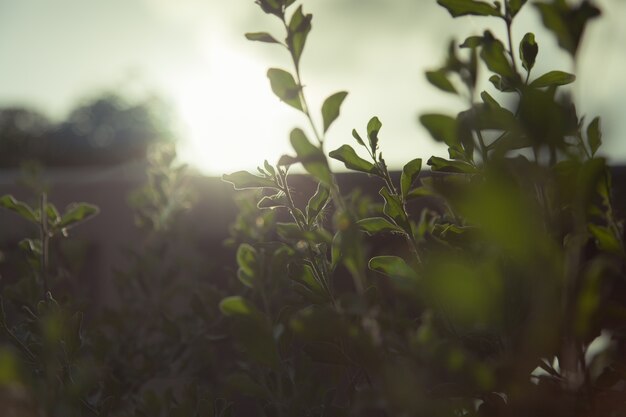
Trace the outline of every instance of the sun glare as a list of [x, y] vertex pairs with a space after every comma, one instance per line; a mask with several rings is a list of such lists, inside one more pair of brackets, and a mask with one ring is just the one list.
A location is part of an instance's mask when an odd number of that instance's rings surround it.
[[208, 48], [205, 68], [195, 70], [194, 75], [178, 82], [177, 91], [173, 92], [175, 104], [183, 125], [180, 152], [181, 159], [206, 174], [217, 175], [242, 169], [253, 169], [267, 159], [272, 162], [288, 150], [286, 135], [282, 128], [290, 115], [283, 112], [277, 98], [272, 94], [266, 76], [266, 67], [225, 45], [212, 42]]

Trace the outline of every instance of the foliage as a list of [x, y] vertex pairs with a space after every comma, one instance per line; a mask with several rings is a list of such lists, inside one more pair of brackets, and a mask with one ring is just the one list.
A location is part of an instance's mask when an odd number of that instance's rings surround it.
[[[39, 237], [24, 240], [20, 246], [28, 255], [32, 270], [3, 286], [0, 314], [0, 402], [8, 414], [58, 416], [439, 416], [583, 416], [624, 414], [625, 365], [624, 230], [613, 209], [611, 179], [601, 151], [601, 120], [580, 118], [567, 87], [576, 76], [559, 70], [536, 75], [532, 72], [540, 50], [536, 37], [530, 32], [514, 47], [510, 29], [526, 1], [437, 0], [454, 17], [477, 15], [503, 22], [507, 30], [504, 42], [488, 31], [450, 44], [443, 66], [425, 73], [431, 85], [466, 102], [469, 108], [457, 114], [422, 114], [419, 121], [432, 138], [448, 146], [448, 158], [410, 159], [398, 175], [390, 172], [381, 153], [385, 145], [383, 124], [376, 116], [351, 134], [357, 146], [345, 145], [326, 153], [324, 141], [348, 96], [346, 92], [331, 93], [315, 117], [308, 103], [300, 70], [304, 48], [312, 27], [312, 16], [293, 0], [257, 0], [263, 12], [279, 20], [285, 31], [284, 38], [263, 32], [247, 33], [248, 39], [286, 48], [294, 69], [269, 69], [269, 86], [280, 99], [302, 115], [309, 126], [291, 131], [292, 155], [282, 155], [274, 165], [266, 161], [256, 174], [243, 171], [223, 176], [237, 189], [245, 189], [238, 201], [239, 213], [227, 244], [236, 249], [237, 268], [221, 278], [208, 265], [205, 253], [196, 264], [190, 237], [179, 221], [190, 202], [183, 166], [177, 166], [171, 147], [151, 153], [148, 186], [134, 195], [138, 224], [145, 234], [142, 246], [129, 249], [130, 267], [118, 270], [117, 304], [84, 320], [78, 299], [60, 292], [48, 247], [72, 227], [98, 213], [96, 208], [83, 202], [60, 213], [43, 194], [38, 209], [7, 195], [0, 198], [0, 205], [25, 219], [39, 230]], [[588, 0], [575, 7], [562, 0], [534, 4], [547, 28], [554, 33], [560, 45], [575, 58], [587, 21], [600, 13]], [[366, 176], [379, 190], [376, 203], [367, 194], [345, 194], [329, 166], [329, 157]], [[293, 178], [290, 169], [300, 163], [315, 186], [303, 201]], [[489, 76], [489, 87], [478, 85], [484, 70]]]
[[[426, 162], [432, 172], [422, 173], [422, 160], [413, 159], [404, 166], [399, 182], [394, 181], [382, 156], [382, 122], [372, 116], [364, 132], [351, 132], [367, 159], [347, 144], [327, 154], [350, 169], [370, 175], [373, 187], [379, 183], [383, 210], [362, 217], [346, 200], [329, 168], [324, 139], [348, 93], [333, 93], [321, 108], [322, 127], [317, 125], [307, 101], [300, 71], [301, 58], [313, 17], [291, 1], [257, 0], [263, 11], [281, 20], [286, 39], [264, 32], [247, 33], [247, 39], [283, 46], [293, 59], [293, 72], [275, 68], [267, 71], [272, 90], [281, 100], [303, 114], [309, 129], [293, 129], [290, 138], [295, 155], [283, 155], [275, 166], [266, 161], [257, 174], [239, 172], [223, 177], [237, 189], [252, 188], [263, 190], [257, 206], [266, 212], [289, 213], [289, 221], [275, 223], [274, 232], [240, 244], [237, 256], [242, 291], [223, 300], [220, 307], [232, 326], [231, 337], [241, 346], [240, 368], [260, 386], [254, 397], [265, 415], [599, 415], [623, 411], [624, 355], [624, 238], [623, 225], [613, 214], [610, 177], [604, 158], [598, 156], [602, 133], [598, 117], [590, 123], [578, 115], [570, 93], [562, 87], [575, 82], [575, 75], [559, 70], [536, 75], [532, 72], [540, 49], [534, 34], [528, 33], [515, 48], [510, 29], [526, 1], [489, 2], [468, 0], [437, 0], [454, 18], [473, 14], [502, 20], [508, 37], [502, 42], [488, 30], [461, 43], [451, 42], [444, 65], [425, 74], [432, 85], [467, 102], [468, 109], [457, 114], [424, 114], [418, 119], [434, 139], [448, 145], [448, 159], [434, 156]], [[600, 12], [590, 1], [576, 6], [557, 0], [534, 4], [546, 28], [554, 34], [559, 45], [575, 57], [587, 22]], [[299, 163], [319, 185], [307, 205], [295, 204], [288, 170]], [[368, 238], [385, 234], [404, 240], [404, 246], [372, 254]], [[481, 71], [488, 71], [491, 88], [478, 85]]]

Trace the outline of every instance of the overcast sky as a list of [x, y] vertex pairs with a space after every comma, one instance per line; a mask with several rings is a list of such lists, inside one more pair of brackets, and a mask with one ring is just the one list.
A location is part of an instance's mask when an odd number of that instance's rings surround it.
[[[269, 30], [283, 37], [275, 21], [264, 15], [252, 0], [0, 0], [0, 105], [28, 105], [60, 120], [76, 103], [104, 91], [116, 90], [132, 97], [155, 91], [172, 102], [181, 120], [181, 156], [209, 175], [255, 166], [265, 158], [275, 162], [282, 153], [289, 152], [288, 133], [295, 126], [307, 127], [298, 112], [280, 103], [271, 92], [265, 74], [267, 67], [290, 68], [285, 52], [275, 46], [246, 41], [243, 32]], [[326, 96], [340, 90], [350, 91], [340, 118], [329, 134], [327, 151], [352, 141], [350, 131], [354, 127], [362, 131], [371, 116], [378, 115], [383, 123], [381, 146], [388, 162], [396, 169], [413, 156], [445, 155], [445, 149], [434, 144], [415, 120], [418, 114], [429, 111], [455, 112], [463, 104], [427, 85], [422, 72], [438, 66], [444, 58], [445, 46], [453, 35], [457, 39], [502, 25], [498, 20], [477, 18], [453, 19], [432, 0], [303, 0], [305, 11], [314, 13], [313, 26], [301, 65], [307, 94], [316, 110]], [[626, 162], [626, 146], [616, 132], [626, 132], [626, 81], [623, 76], [626, 60], [626, 0], [598, 1], [605, 12], [603, 18], [592, 22], [580, 54], [579, 78], [574, 91], [581, 113], [601, 113], [608, 147], [604, 151], [615, 162]], [[526, 31], [536, 31], [540, 49], [536, 74], [549, 69], [571, 70], [571, 63], [539, 25], [535, 9], [526, 6], [514, 28], [514, 37], [518, 42]]]

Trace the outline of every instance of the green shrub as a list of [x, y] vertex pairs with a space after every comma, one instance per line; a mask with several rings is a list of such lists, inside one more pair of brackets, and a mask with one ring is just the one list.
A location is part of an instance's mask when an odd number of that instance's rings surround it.
[[[562, 86], [575, 82], [575, 76], [559, 70], [537, 75], [532, 72], [539, 49], [533, 33], [526, 34], [516, 48], [511, 38], [511, 26], [526, 1], [437, 1], [455, 17], [468, 15], [489, 16], [505, 24], [507, 36], [504, 43], [488, 31], [450, 46], [444, 65], [425, 74], [429, 82], [439, 89], [467, 101], [468, 109], [455, 115], [423, 114], [419, 120], [435, 140], [448, 145], [448, 158], [432, 156], [427, 162], [432, 172], [422, 174], [422, 159], [413, 159], [404, 166], [400, 180], [394, 182], [380, 151], [384, 146], [382, 123], [376, 116], [352, 135], [365, 159], [349, 144], [327, 153], [350, 169], [370, 176], [372, 187], [379, 186], [383, 210], [364, 216], [347, 201], [330, 170], [324, 146], [326, 132], [338, 116], [347, 92], [332, 94], [321, 107], [322, 127], [315, 124], [300, 74], [300, 61], [313, 18], [288, 0], [258, 0], [261, 9], [283, 22], [286, 38], [263, 32], [247, 33], [247, 39], [283, 46], [292, 58], [293, 72], [272, 68], [267, 73], [273, 92], [285, 103], [303, 113], [309, 132], [296, 127], [289, 136], [295, 155], [283, 155], [275, 166], [266, 161], [257, 174], [240, 171], [223, 177], [237, 189], [263, 189], [259, 209], [289, 212], [291, 221], [274, 224], [275, 238], [241, 244], [237, 254], [242, 291], [221, 301], [221, 310], [230, 320], [232, 338], [241, 351], [241, 370], [253, 382], [258, 414], [282, 416], [301, 415], [600, 415], [623, 412], [624, 344], [623, 319], [624, 233], [612, 209], [610, 176], [604, 159], [596, 154], [601, 144], [600, 122], [579, 117], [571, 97]], [[575, 58], [586, 23], [601, 12], [588, 1], [573, 7], [562, 0], [533, 5], [562, 48]], [[305, 206], [295, 204], [289, 181], [289, 168], [299, 163], [320, 186]], [[384, 254], [370, 253], [371, 234], [402, 237], [405, 246]], [[481, 71], [488, 71], [491, 94], [477, 83]], [[503, 96], [506, 106], [493, 98]]]

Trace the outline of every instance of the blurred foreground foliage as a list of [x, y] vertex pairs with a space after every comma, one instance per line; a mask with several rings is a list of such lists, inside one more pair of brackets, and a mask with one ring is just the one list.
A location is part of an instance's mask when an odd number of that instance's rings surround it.
[[[587, 23], [601, 12], [591, 3], [505, 1], [437, 0], [454, 17], [483, 16], [506, 25], [507, 38], [499, 41], [490, 31], [451, 43], [442, 66], [425, 73], [431, 85], [466, 102], [468, 109], [457, 114], [422, 114], [418, 120], [434, 139], [448, 145], [448, 157], [409, 160], [398, 177], [390, 173], [380, 151], [384, 146], [382, 123], [376, 116], [352, 134], [357, 149], [347, 144], [327, 154], [366, 176], [380, 190], [378, 202], [360, 193], [345, 195], [329, 167], [324, 141], [348, 93], [334, 93], [322, 104], [320, 125], [307, 102], [299, 66], [313, 18], [292, 0], [257, 0], [262, 10], [284, 24], [285, 40], [265, 32], [247, 33], [247, 39], [283, 46], [292, 58], [293, 70], [269, 69], [270, 87], [281, 100], [303, 114], [308, 127], [293, 129], [290, 139], [294, 152], [251, 173], [242, 171], [223, 176], [238, 189], [246, 189], [239, 201], [240, 212], [227, 243], [236, 249], [237, 269], [218, 280], [202, 262], [194, 268], [176, 219], [191, 202], [184, 191], [184, 176], [168, 148], [152, 156], [150, 186], [136, 195], [139, 224], [146, 229], [145, 245], [131, 250], [132, 268], [118, 274], [119, 303], [83, 325], [79, 306], [71, 297], [59, 302], [53, 298], [46, 261], [46, 242], [65, 230], [64, 218], [79, 222], [97, 210], [82, 203], [61, 215], [43, 199], [38, 211], [5, 195], [0, 204], [36, 224], [43, 233], [21, 245], [32, 255], [33, 273], [4, 289], [0, 357], [0, 398], [15, 415], [196, 416], [620, 416], [626, 413], [626, 285], [623, 223], [614, 211], [611, 178], [601, 151], [601, 119], [580, 117], [567, 86], [576, 75], [557, 70], [538, 75], [532, 71], [540, 49], [535, 34], [529, 33], [515, 46], [510, 30], [520, 9], [534, 7], [559, 44], [575, 58]], [[301, 163], [315, 189], [307, 198], [290, 184], [290, 167]], [[478, 84], [486, 70], [490, 85]]]

